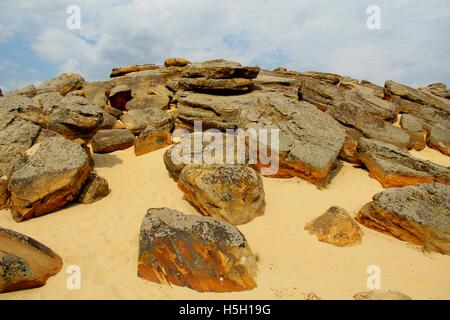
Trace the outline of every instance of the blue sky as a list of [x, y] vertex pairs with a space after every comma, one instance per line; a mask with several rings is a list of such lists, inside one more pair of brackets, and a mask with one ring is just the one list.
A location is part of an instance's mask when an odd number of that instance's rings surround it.
[[[162, 63], [166, 57], [179, 56], [195, 61], [218, 58], [226, 58], [246, 64], [256, 64], [268, 69], [279, 66], [301, 71], [309, 70], [338, 73], [382, 84], [388, 79], [415, 86], [422, 86], [432, 82], [444, 82], [450, 85], [450, 2], [446, 0], [419, 1], [415, 0], [339, 0], [226, 0], [220, 1], [192, 0], [188, 1], [170, 0], [3, 0], [0, 13], [0, 87], [5, 91], [15, 89], [31, 83], [37, 84], [62, 72], [71, 71], [79, 72], [89, 81], [106, 79], [113, 67], [145, 63]], [[81, 30], [69, 30], [66, 26], [68, 5], [78, 5], [81, 10]], [[369, 30], [365, 24], [369, 16], [365, 10], [371, 5], [377, 5], [381, 10], [381, 30]]]

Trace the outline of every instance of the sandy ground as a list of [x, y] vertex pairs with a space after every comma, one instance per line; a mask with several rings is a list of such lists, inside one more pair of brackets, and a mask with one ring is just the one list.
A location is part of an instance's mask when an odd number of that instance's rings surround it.
[[[0, 225], [29, 235], [49, 246], [64, 259], [64, 269], [41, 288], [0, 295], [0, 299], [303, 299], [306, 293], [312, 292], [324, 299], [351, 299], [355, 293], [367, 290], [367, 268], [371, 265], [377, 265], [381, 268], [382, 290], [396, 290], [408, 294], [414, 299], [450, 299], [450, 256], [423, 253], [421, 249], [363, 227], [364, 235], [362, 244], [348, 248], [339, 248], [320, 242], [304, 230], [304, 225], [334, 205], [341, 206], [353, 214], [383, 188], [377, 181], [369, 178], [367, 172], [347, 164], [326, 190], [319, 190], [313, 185], [297, 178], [286, 180], [263, 178], [267, 205], [265, 215], [239, 228], [244, 234], [253, 250], [259, 257], [258, 288], [250, 292], [223, 294], [201, 294], [186, 288], [166, 287], [140, 279], [136, 275], [139, 227], [147, 209], [155, 207], [169, 207], [190, 214], [196, 214], [195, 209], [188, 204], [174, 182], [167, 174], [162, 158], [164, 149], [136, 159], [133, 149], [107, 155], [94, 155], [98, 172], [108, 180], [112, 191], [110, 196], [92, 205], [74, 205], [55, 213], [19, 224], [14, 222], [7, 211], [0, 211]], [[71, 265], [79, 265], [82, 273], [82, 286], [80, 290], [67, 290], [67, 268]], [[415, 155], [450, 167], [450, 159], [431, 149], [427, 149]]]

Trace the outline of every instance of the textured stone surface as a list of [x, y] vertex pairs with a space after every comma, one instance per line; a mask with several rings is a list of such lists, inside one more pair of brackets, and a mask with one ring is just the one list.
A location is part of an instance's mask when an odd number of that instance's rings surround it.
[[154, 108], [160, 109], [162, 110], [168, 107], [170, 101], [169, 97], [162, 95], [156, 95], [143, 94], [136, 96], [126, 104], [125, 109], [129, 111], [137, 109]]
[[36, 95], [51, 92], [57, 92], [64, 96], [70, 92], [79, 89], [84, 85], [85, 81], [81, 75], [74, 73], [65, 73], [54, 79], [49, 80], [45, 82], [37, 88]]
[[120, 77], [125, 75], [129, 73], [144, 71], [157, 69], [158, 67], [157, 65], [151, 64], [145, 64], [143, 65], [137, 65], [125, 67], [118, 68], [114, 68], [111, 73], [110, 78]]
[[147, 127], [151, 127], [156, 129], [167, 130], [171, 130], [173, 126], [173, 120], [171, 116], [167, 113], [161, 110], [154, 108], [148, 108], [144, 109], [138, 109], [127, 112], [123, 115], [120, 119], [128, 130], [132, 132], [136, 135], [141, 134]]
[[188, 287], [200, 292], [229, 292], [251, 290], [256, 287], [255, 277], [257, 269], [256, 258], [252, 253], [244, 236], [232, 225], [208, 217], [188, 216], [177, 211], [164, 208], [159, 209], [150, 209], [144, 219], [141, 227], [139, 245], [138, 276], [153, 282]]
[[164, 61], [165, 68], [166, 67], [184, 67], [192, 63], [188, 60], [184, 58], [169, 58]]
[[147, 127], [136, 139], [134, 145], [135, 155], [140, 156], [168, 146], [172, 144], [172, 136], [169, 130], [161, 130], [150, 127]]
[[14, 219], [19, 222], [43, 215], [57, 210], [73, 200], [77, 197], [91, 169], [88, 156], [81, 146], [74, 142], [61, 138], [56, 137], [47, 139], [34, 147], [35, 151], [29, 156], [26, 164], [12, 174], [9, 189], [11, 196], [11, 212]]
[[438, 124], [434, 126], [431, 129], [427, 138], [427, 142], [429, 146], [435, 149], [448, 156], [450, 156], [450, 127], [446, 127], [442, 125]]
[[135, 138], [132, 132], [125, 129], [112, 129], [110, 130], [101, 130], [96, 133], [93, 138], [91, 142], [92, 147], [94, 153], [109, 153], [120, 150], [124, 150], [129, 148], [133, 146]]
[[222, 60], [213, 60], [200, 63], [196, 63], [188, 65], [182, 72], [182, 76], [186, 78], [198, 78], [205, 77], [215, 79], [221, 79], [242, 78], [251, 79], [256, 78], [260, 71], [260, 67], [252, 67], [242, 66], [238, 63], [230, 61]]
[[0, 227], [0, 293], [35, 288], [45, 285], [49, 277], [56, 275], [62, 269], [62, 259], [48, 247], [29, 237], [11, 230]]
[[410, 297], [400, 292], [390, 291], [368, 291], [366, 292], [361, 292], [354, 295], [354, 299], [357, 300], [412, 300]]
[[360, 243], [363, 233], [361, 229], [345, 210], [339, 207], [330, 207], [324, 214], [310, 222], [305, 226], [305, 230], [309, 231], [310, 234], [315, 234], [319, 241], [331, 244], [339, 247], [352, 246]]
[[95, 202], [100, 200], [109, 195], [110, 191], [109, 186], [107, 180], [103, 178], [93, 171], [91, 172], [84, 185], [82, 189], [78, 198], [78, 202], [84, 204], [91, 204]]
[[357, 214], [356, 220], [366, 226], [373, 229], [390, 235], [402, 240], [418, 245], [423, 246], [425, 250], [437, 251], [443, 254], [450, 255], [450, 205], [449, 201], [450, 197], [450, 186], [438, 183], [430, 183], [428, 184], [418, 184], [402, 188], [397, 188], [386, 190], [374, 196], [373, 201], [365, 205]]
[[412, 115], [408, 114], [402, 114], [400, 124], [403, 130], [410, 135], [413, 145], [413, 149], [420, 151], [425, 148], [425, 142], [426, 132], [423, 125], [422, 121], [416, 117]]
[[254, 82], [250, 79], [241, 78], [225, 79], [196, 78], [185, 78], [178, 81], [179, 88], [186, 90], [199, 91], [243, 91], [241, 92], [249, 91], [253, 86]]
[[393, 145], [373, 140], [362, 138], [358, 145], [358, 158], [367, 168], [371, 177], [377, 179], [385, 188], [394, 187], [400, 187], [422, 182], [431, 182], [436, 181], [450, 185], [450, 170], [445, 167], [413, 157], [410, 153]]
[[264, 214], [265, 204], [265, 195], [261, 177], [252, 169], [246, 166], [234, 165], [188, 165], [181, 172], [178, 182], [178, 186], [184, 193], [188, 201], [193, 204], [202, 215], [209, 216], [226, 221], [234, 225], [245, 224]]

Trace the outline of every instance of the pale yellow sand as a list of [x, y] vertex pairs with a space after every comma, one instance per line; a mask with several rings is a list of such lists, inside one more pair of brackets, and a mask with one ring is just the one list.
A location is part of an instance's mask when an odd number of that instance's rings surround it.
[[[136, 275], [136, 268], [139, 227], [147, 209], [153, 207], [169, 207], [191, 214], [197, 213], [185, 200], [174, 182], [168, 177], [162, 158], [164, 149], [138, 158], [129, 150], [107, 155], [94, 155], [98, 172], [108, 180], [112, 191], [110, 196], [93, 205], [74, 205], [61, 211], [19, 224], [14, 222], [7, 211], [0, 212], [0, 225], [29, 235], [49, 246], [64, 258], [64, 268], [58, 275], [50, 279], [45, 287], [31, 290], [0, 295], [0, 299], [304, 299], [304, 293], [313, 292], [324, 299], [352, 299], [353, 294], [366, 290], [367, 268], [371, 265], [379, 265], [382, 273], [382, 289], [400, 291], [409, 295], [414, 299], [450, 299], [450, 256], [425, 254], [418, 248], [363, 227], [365, 235], [361, 245], [349, 248], [338, 248], [321, 242], [303, 230], [305, 224], [334, 205], [341, 206], [353, 214], [383, 188], [376, 180], [369, 178], [367, 172], [347, 164], [326, 190], [319, 190], [313, 185], [299, 179], [281, 180], [264, 178], [267, 206], [265, 215], [239, 228], [245, 234], [252, 249], [259, 257], [258, 288], [249, 292], [225, 294], [201, 294], [186, 288], [166, 287], [140, 279]], [[80, 265], [82, 273], [82, 289], [70, 291], [66, 288], [67, 268], [71, 265]], [[450, 159], [430, 149], [414, 154], [450, 167]]]

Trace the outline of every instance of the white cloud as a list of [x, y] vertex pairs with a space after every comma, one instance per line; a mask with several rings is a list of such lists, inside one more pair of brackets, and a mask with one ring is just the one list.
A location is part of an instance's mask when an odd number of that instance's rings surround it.
[[[247, 64], [257, 62], [268, 68], [281, 65], [298, 70], [314, 70], [340, 73], [381, 83], [387, 78], [415, 85], [422, 85], [432, 81], [450, 81], [450, 63], [448, 33], [450, 26], [450, 7], [447, 0], [438, 0], [422, 2], [405, 0], [399, 1], [378, 0], [382, 15], [382, 29], [378, 31], [368, 30], [366, 26], [366, 9], [372, 1], [350, 0], [343, 1], [289, 0], [239, 0], [217, 1], [195, 0], [135, 0], [97, 1], [91, 0], [67, 1], [47, 0], [31, 1], [9, 2], [0, 14], [1, 21], [9, 27], [10, 33], [27, 32], [36, 32], [37, 36], [31, 45], [36, 54], [56, 65], [60, 71], [76, 70], [80, 72], [90, 80], [106, 79], [112, 67], [142, 63], [162, 63], [163, 59], [170, 56], [183, 56], [195, 61], [216, 58], [227, 58]], [[66, 29], [66, 7], [72, 4], [80, 5], [82, 12], [82, 28], [77, 32]], [[0, 25], [0, 39], [2, 39], [2, 30]]]

